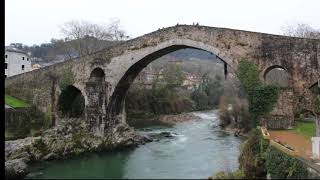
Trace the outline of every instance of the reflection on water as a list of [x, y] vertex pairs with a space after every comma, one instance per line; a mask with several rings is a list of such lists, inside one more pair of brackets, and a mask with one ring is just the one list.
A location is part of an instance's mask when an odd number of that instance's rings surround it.
[[[195, 114], [203, 119], [199, 121], [191, 121], [180, 123], [171, 127], [163, 126], [148, 126], [150, 132], [170, 131], [178, 134], [173, 138], [167, 139], [163, 139], [157, 142], [152, 142], [132, 150], [120, 152], [98, 153], [93, 153], [72, 159], [48, 162], [37, 164], [32, 167], [32, 172], [27, 178], [206, 178], [217, 172], [222, 170], [229, 171], [237, 169], [238, 163], [239, 148], [241, 141], [240, 139], [221, 131], [217, 128], [213, 128], [218, 122], [217, 116], [215, 111], [209, 111], [205, 112], [196, 112]], [[144, 132], [141, 128], [139, 132]]]

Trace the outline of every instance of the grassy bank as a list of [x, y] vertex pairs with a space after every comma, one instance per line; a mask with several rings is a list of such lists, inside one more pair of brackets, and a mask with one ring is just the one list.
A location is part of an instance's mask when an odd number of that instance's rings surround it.
[[316, 132], [315, 122], [314, 124], [314, 122], [306, 122], [296, 121], [293, 129], [289, 130], [290, 131], [294, 133], [302, 135], [306, 137], [310, 138], [314, 136], [315, 136]]
[[28, 107], [29, 105], [25, 102], [23, 101], [8, 95], [5, 95], [5, 104], [6, 104], [14, 108], [24, 107]]

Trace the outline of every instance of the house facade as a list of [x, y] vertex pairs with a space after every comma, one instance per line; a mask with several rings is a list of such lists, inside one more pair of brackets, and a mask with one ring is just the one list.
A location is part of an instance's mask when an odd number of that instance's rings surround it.
[[[163, 69], [159, 70], [161, 71], [156, 70], [149, 66], [148, 66], [144, 69], [143, 69], [135, 79], [134, 81], [134, 85], [138, 86], [136, 87], [140, 86], [140, 88], [152, 89], [152, 85], [153, 83], [156, 79], [160, 80], [163, 79]], [[157, 83], [162, 83], [160, 82], [159, 82]]]
[[199, 87], [199, 86], [201, 82], [201, 78], [198, 76], [194, 74], [189, 73], [185, 73], [185, 79], [183, 81], [182, 86], [187, 89], [190, 90], [194, 90]]
[[31, 61], [30, 56], [25, 52], [16, 48], [8, 46], [9, 47], [5, 47], [5, 77], [8, 77], [16, 75], [27, 72], [32, 70]]

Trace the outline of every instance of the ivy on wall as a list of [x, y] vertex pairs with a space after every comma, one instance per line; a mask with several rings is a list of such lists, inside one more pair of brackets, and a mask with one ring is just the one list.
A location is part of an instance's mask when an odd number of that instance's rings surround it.
[[72, 85], [74, 83], [75, 79], [75, 77], [72, 71], [68, 70], [70, 71], [67, 70], [65, 71], [64, 72], [62, 78], [59, 83], [59, 86], [61, 90], [63, 90], [67, 88], [67, 86]]
[[236, 73], [242, 85], [247, 93], [250, 94], [252, 90], [253, 92], [255, 88], [261, 85], [262, 83], [260, 82], [259, 75], [258, 67], [253, 63], [245, 59], [241, 59]]
[[245, 59], [240, 60], [238, 69], [236, 73], [243, 87], [247, 94], [249, 102], [249, 110], [252, 120], [253, 127], [256, 127], [257, 123], [260, 117], [265, 115], [271, 112], [278, 99], [279, 95], [280, 88], [276, 86], [270, 85], [265, 85], [260, 81], [258, 68], [255, 64]]
[[279, 95], [279, 88], [275, 86], [269, 85], [259, 85], [261, 86], [257, 86], [250, 94], [249, 97], [249, 101], [251, 104], [249, 111], [253, 116], [254, 118], [258, 118], [271, 112], [278, 99]]

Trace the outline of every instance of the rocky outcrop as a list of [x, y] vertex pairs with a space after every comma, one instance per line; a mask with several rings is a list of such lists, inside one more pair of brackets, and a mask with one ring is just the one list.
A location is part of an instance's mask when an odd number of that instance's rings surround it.
[[19, 179], [24, 177], [24, 176], [28, 174], [27, 162], [26, 162], [27, 160], [23, 158], [18, 158], [20, 159], [15, 159], [6, 161], [5, 164], [5, 175], [6, 179], [14, 179], [19, 178]]
[[104, 137], [95, 136], [87, 130], [87, 126], [83, 120], [77, 119], [61, 120], [57, 126], [44, 132], [42, 136], [34, 137], [29, 137], [22, 139], [14, 140], [5, 142], [5, 168], [6, 178], [23, 178], [28, 172], [28, 163], [38, 161], [47, 161], [55, 159], [63, 159], [86, 152], [96, 152], [131, 148], [148, 142], [157, 141], [163, 138], [173, 138], [176, 134], [171, 132], [149, 133], [142, 135], [135, 132], [133, 128], [128, 126], [127, 124], [121, 123], [114, 127], [111, 132]]
[[235, 124], [230, 124], [224, 127], [221, 127], [220, 125], [221, 130], [228, 133], [232, 134], [237, 137], [248, 137], [249, 133], [248, 135], [249, 132], [242, 128], [237, 127]]
[[144, 144], [150, 140], [144, 136], [140, 135], [136, 133], [132, 127], [130, 127], [126, 124], [118, 124], [113, 130], [111, 137], [111, 146], [114, 148], [120, 148], [135, 147], [141, 144]]
[[5, 162], [6, 178], [17, 178], [24, 177], [28, 172], [27, 163], [37, 161], [42, 161], [67, 158], [74, 155], [78, 155], [85, 152], [94, 152], [111, 150], [138, 146], [139, 144], [143, 144], [150, 141], [145, 137], [136, 133], [132, 128], [125, 124], [118, 124], [113, 130], [110, 136], [102, 137], [98, 137], [93, 135], [86, 130], [85, 122], [75, 119], [74, 120], [62, 121], [55, 127], [44, 132], [42, 136], [36, 137], [30, 137], [22, 139], [5, 142]]

